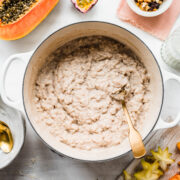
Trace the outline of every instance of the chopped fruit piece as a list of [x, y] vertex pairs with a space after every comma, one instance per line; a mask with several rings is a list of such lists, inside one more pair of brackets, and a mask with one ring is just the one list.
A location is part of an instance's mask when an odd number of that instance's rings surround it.
[[141, 162], [143, 169], [146, 170], [150, 171], [154, 174], [156, 174], [160, 176], [164, 174], [163, 173], [160, 169], [159, 171], [159, 165], [158, 161], [156, 161], [153, 163], [152, 164], [147, 162], [143, 159]]
[[134, 175], [137, 180], [158, 180], [161, 175], [163, 175], [163, 173], [160, 169], [159, 171], [159, 164], [156, 160], [155, 162], [151, 164], [148, 162], [147, 162], [143, 159], [141, 162], [143, 169], [143, 170], [134, 174]]
[[180, 152], [180, 142], [178, 142], [177, 144], [177, 148]]
[[171, 164], [175, 162], [173, 161], [175, 160], [171, 159], [172, 154], [170, 153], [169, 152], [167, 147], [165, 150], [163, 150], [159, 147], [158, 146], [158, 151], [156, 152], [152, 150], [151, 151], [151, 152], [153, 156], [159, 163], [159, 164], [163, 171], [166, 171], [168, 167], [168, 165], [172, 165]]
[[125, 180], [133, 180], [133, 179], [130, 174], [126, 171], [123, 171], [124, 177]]
[[138, 172], [134, 174], [135, 178], [138, 180], [158, 180], [160, 176], [160, 175], [152, 173], [152, 171], [150, 170], [144, 170], [139, 172]]
[[[156, 152], [153, 150], [151, 150], [152, 156], [146, 156], [145, 159], [143, 159], [141, 160], [142, 170], [135, 172], [136, 173], [132, 176], [125, 171], [124, 172], [124, 179], [127, 180], [159, 180], [160, 177], [163, 176], [165, 170], [166, 171], [168, 167], [168, 166], [172, 164], [174, 161], [171, 157], [171, 155], [173, 154], [169, 153], [168, 148], [166, 148], [163, 150], [159, 147], [158, 146], [158, 151]], [[178, 174], [176, 175], [170, 179], [168, 180], [180, 180], [180, 173], [178, 176]], [[180, 162], [177, 164], [180, 165]]]
[[180, 180], [180, 175], [178, 174], [176, 174], [176, 175], [170, 178], [169, 180]]
[[159, 9], [160, 6], [163, 2], [163, 0], [134, 0], [136, 4], [141, 10], [146, 11], [157, 11], [155, 10]]

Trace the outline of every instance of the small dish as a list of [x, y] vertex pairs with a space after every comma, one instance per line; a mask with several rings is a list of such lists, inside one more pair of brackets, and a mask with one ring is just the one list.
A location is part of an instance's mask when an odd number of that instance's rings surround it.
[[21, 114], [21, 113], [10, 107], [6, 105], [2, 102], [1, 97], [0, 98], [0, 120], [4, 122], [8, 125], [11, 130], [14, 141], [14, 145], [12, 150], [11, 152], [7, 154], [5, 153], [0, 149], [0, 169], [2, 169], [9, 165], [16, 157], [19, 153], [24, 143], [25, 131], [25, 122]]
[[159, 15], [165, 12], [171, 5], [173, 1], [174, 0], [164, 0], [164, 2], [160, 5], [159, 9], [158, 9], [155, 11], [148, 12], [150, 11], [144, 11], [139, 8], [136, 4], [134, 0], [127, 0], [127, 2], [129, 6], [136, 14], [146, 17], [154, 17]]

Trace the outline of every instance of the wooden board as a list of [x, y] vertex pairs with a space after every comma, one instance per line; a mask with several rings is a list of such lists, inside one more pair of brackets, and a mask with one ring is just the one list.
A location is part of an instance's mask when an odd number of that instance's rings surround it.
[[[151, 149], [157, 150], [158, 146], [159, 146], [164, 149], [164, 148], [168, 147], [169, 149], [169, 153], [170, 151], [173, 155], [172, 156], [174, 160], [175, 158], [175, 162], [174, 164], [170, 166], [169, 170], [165, 173], [166, 174], [159, 179], [162, 180], [167, 180], [172, 176], [178, 172], [179, 172], [179, 168], [177, 164], [180, 160], [180, 152], [177, 151], [176, 144], [179, 140], [180, 142], [180, 126], [176, 126], [176, 127], [168, 129], [163, 130], [159, 130], [152, 134], [150, 139], [149, 140], [146, 144], [146, 148], [148, 153], [149, 153]], [[126, 168], [127, 172], [133, 175], [135, 167], [136, 169], [140, 164], [140, 160], [132, 160], [128, 166]], [[123, 180], [122, 174], [116, 179], [118, 180]]]

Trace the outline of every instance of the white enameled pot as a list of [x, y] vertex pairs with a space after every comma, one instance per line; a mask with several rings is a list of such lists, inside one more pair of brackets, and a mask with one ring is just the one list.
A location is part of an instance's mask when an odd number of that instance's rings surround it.
[[[167, 128], [175, 126], [179, 122], [180, 116], [180, 112], [173, 122], [165, 122], [160, 117], [164, 96], [164, 82], [170, 79], [176, 79], [180, 84], [180, 78], [177, 76], [168, 72], [161, 70], [153, 54], [144, 42], [143, 42], [136, 36], [134, 34], [119, 26], [104, 22], [96, 22], [83, 22], [70, 25], [57, 31], [44, 40], [35, 51], [22, 54], [17, 54], [10, 57], [3, 66], [2, 71], [2, 75], [0, 81], [2, 83], [1, 88], [2, 99], [7, 104], [25, 113], [33, 128], [47, 146], [57, 153], [76, 159], [88, 161], [103, 161], [119, 157], [125, 154], [131, 150], [128, 139], [124, 140], [123, 143], [115, 147], [101, 149], [88, 151], [72, 148], [62, 143], [58, 142], [40, 127], [36, 124], [36, 112], [34, 103], [32, 99], [32, 90], [38, 73], [44, 64], [47, 56], [64, 44], [74, 39], [85, 36], [96, 35], [102, 35], [110, 37], [123, 43], [130, 47], [140, 58], [146, 67], [151, 77], [150, 88], [152, 92], [152, 99], [148, 113], [143, 126], [140, 132], [144, 140], [152, 130], [156, 130], [162, 128]], [[7, 72], [13, 61], [22, 61], [24, 65], [23, 82], [19, 82], [19, 85], [22, 90], [21, 97], [17, 100], [13, 100], [7, 96], [6, 78]]]

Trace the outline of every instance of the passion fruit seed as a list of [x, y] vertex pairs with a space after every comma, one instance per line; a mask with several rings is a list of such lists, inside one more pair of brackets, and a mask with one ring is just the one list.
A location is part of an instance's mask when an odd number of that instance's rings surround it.
[[14, 22], [23, 15], [28, 11], [33, 4], [37, 2], [37, 0], [3, 0], [0, 6], [0, 22], [3, 24], [8, 24]]
[[78, 0], [77, 2], [80, 7], [83, 8], [87, 6], [93, 2], [93, 0]]

